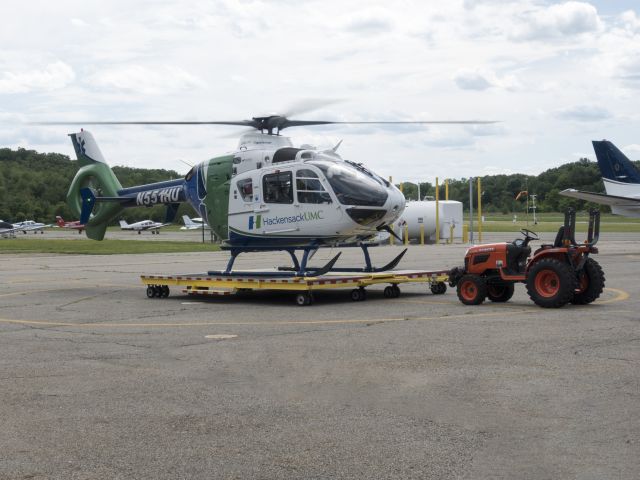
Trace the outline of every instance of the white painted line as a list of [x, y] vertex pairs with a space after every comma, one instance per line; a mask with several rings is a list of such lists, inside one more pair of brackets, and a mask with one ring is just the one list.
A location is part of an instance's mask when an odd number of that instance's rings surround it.
[[236, 338], [237, 336], [238, 335], [230, 334], [215, 334], [211, 335], [206, 335], [205, 338], [209, 339], [213, 339], [220, 340]]

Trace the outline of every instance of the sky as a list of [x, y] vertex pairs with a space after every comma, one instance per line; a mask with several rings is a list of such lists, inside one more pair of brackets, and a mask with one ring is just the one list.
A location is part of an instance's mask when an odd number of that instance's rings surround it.
[[[235, 150], [242, 128], [211, 126], [88, 126], [82, 121], [127, 120], [183, 121], [188, 120], [241, 120], [264, 114], [295, 112], [303, 105], [320, 107], [290, 118], [310, 120], [496, 120], [492, 125], [451, 125], [378, 127], [359, 125], [285, 129], [295, 145], [308, 144], [327, 149], [343, 139], [338, 153], [396, 181], [425, 181], [515, 172], [533, 174], [584, 157], [595, 159], [590, 140], [610, 139], [632, 159], [640, 159], [640, 2], [627, 0], [567, 1], [518, 0], [316, 1], [189, 0], [173, 1], [4, 1], [0, 2], [0, 147], [20, 147], [75, 156], [67, 134], [85, 128], [93, 133], [107, 161], [113, 165], [172, 169], [185, 174], [189, 165]], [[78, 123], [68, 126], [30, 126], [29, 121], [70, 121]]]

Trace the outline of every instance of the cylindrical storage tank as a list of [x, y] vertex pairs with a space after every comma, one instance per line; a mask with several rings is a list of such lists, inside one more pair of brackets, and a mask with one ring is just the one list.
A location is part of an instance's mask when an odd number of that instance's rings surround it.
[[[394, 225], [395, 231], [401, 236], [404, 226], [408, 225], [408, 235], [411, 240], [420, 240], [421, 230], [421, 225], [424, 225], [424, 233], [425, 239], [434, 240], [436, 228], [436, 201], [411, 201], [406, 203], [406, 207], [402, 215]], [[461, 238], [463, 218], [462, 209], [462, 202], [448, 200], [439, 201], [440, 239], [448, 239], [450, 236], [450, 226], [454, 225], [454, 238]]]

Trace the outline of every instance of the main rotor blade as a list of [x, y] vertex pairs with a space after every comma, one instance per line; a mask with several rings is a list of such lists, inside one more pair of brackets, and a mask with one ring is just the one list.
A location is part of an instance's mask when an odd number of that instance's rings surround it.
[[290, 120], [283, 116], [274, 116], [270, 117], [258, 117], [252, 120], [232, 121], [51, 121], [27, 122], [31, 125], [221, 125], [244, 126], [253, 128], [258, 130], [271, 128], [282, 130], [289, 127], [339, 124], [344, 125], [356, 124], [378, 125], [445, 124], [460, 124], [464, 125], [483, 124], [490, 124], [499, 123], [499, 121], [487, 120], [428, 120], [406, 121], [333, 121], [311, 120]]
[[254, 126], [255, 122], [248, 120], [243, 120], [241, 121], [51, 121], [29, 122], [27, 124], [36, 125], [77, 125], [81, 124], [86, 125], [225, 125], [248, 126]]

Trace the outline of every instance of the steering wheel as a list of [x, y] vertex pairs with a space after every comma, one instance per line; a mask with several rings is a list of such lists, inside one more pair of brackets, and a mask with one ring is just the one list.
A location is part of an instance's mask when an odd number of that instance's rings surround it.
[[538, 235], [534, 232], [524, 228], [519, 231], [524, 235], [525, 238], [522, 245], [526, 246], [532, 240], [538, 240]]

